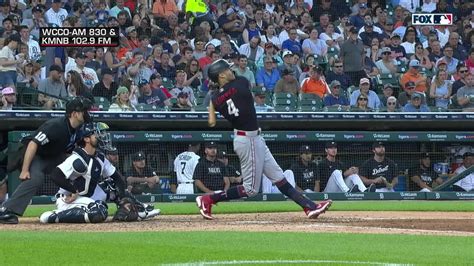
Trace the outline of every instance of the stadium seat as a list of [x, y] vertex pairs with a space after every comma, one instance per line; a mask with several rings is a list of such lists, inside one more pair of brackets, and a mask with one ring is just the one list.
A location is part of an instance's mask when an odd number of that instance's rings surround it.
[[274, 107], [276, 112], [292, 112], [296, 111], [296, 110], [295, 106], [289, 105], [275, 105]]
[[108, 111], [109, 107], [110, 107], [110, 103], [108, 99], [103, 97], [94, 97], [95, 105], [96, 106], [98, 107], [100, 111]]
[[290, 93], [286, 93], [280, 92], [282, 93], [274, 93], [273, 96], [273, 106], [282, 105], [290, 105], [295, 106], [297, 101], [296, 95]]
[[440, 107], [432, 106], [428, 106], [431, 112], [447, 112], [447, 109]]
[[207, 106], [203, 105], [196, 105], [194, 108], [195, 111], [206, 112], [208, 111]]
[[322, 109], [326, 112], [345, 112], [347, 111], [346, 108], [339, 106], [327, 106]]
[[145, 111], [145, 108], [146, 104], [140, 103], [136, 105], [135, 106], [136, 110], [139, 111]]
[[169, 90], [174, 88], [174, 85], [173, 80], [169, 79], [165, 77], [163, 77], [162, 80], [162, 84], [165, 88], [169, 89]]
[[24, 83], [17, 83], [16, 89], [17, 91], [17, 101], [21, 106], [30, 107], [38, 107], [38, 91], [27, 86], [30, 84]]
[[392, 74], [379, 74], [377, 78], [379, 86], [379, 91], [382, 91], [384, 85], [389, 83], [395, 88], [399, 88], [399, 80], [398, 75]]

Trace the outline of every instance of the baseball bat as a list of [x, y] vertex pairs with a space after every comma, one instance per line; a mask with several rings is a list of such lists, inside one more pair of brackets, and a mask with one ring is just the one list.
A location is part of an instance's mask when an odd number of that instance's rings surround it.
[[216, 124], [216, 116], [215, 109], [213, 105], [212, 100], [209, 105], [208, 111], [209, 113], [208, 119], [208, 123], [209, 127], [214, 127]]

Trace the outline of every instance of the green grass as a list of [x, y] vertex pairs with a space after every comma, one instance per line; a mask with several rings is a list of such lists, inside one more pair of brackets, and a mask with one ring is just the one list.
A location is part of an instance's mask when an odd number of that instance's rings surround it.
[[423, 265], [465, 265], [474, 262], [474, 255], [472, 251], [473, 239], [468, 237], [452, 237], [400, 235], [377, 235], [321, 233], [317, 234], [290, 233], [196, 232], [149, 232], [115, 233], [15, 232], [0, 232], [0, 236], [4, 244], [0, 250], [0, 264], [5, 265], [154, 265], [165, 263], [180, 263], [205, 261], [264, 260], [322, 260], [335, 261], [397, 263]]
[[[469, 212], [474, 212], [474, 204], [470, 201], [335, 201], [331, 207], [331, 211], [433, 211], [448, 212], [452, 211]], [[214, 213], [218, 214], [227, 213], [252, 213], [275, 212], [282, 212], [301, 211], [301, 208], [292, 202], [288, 201], [284, 202], [243, 202], [221, 203], [217, 206], [213, 208]], [[164, 215], [183, 214], [197, 214], [198, 212], [194, 203], [155, 203], [156, 208], [160, 208]], [[37, 217], [45, 211], [54, 209], [54, 205], [30, 205], [25, 214], [26, 217]], [[109, 204], [109, 213], [115, 213], [115, 208], [114, 204]]]

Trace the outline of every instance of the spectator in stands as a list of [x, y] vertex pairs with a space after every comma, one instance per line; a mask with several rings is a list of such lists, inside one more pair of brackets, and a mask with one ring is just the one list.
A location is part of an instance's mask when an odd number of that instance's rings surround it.
[[99, 79], [98, 78], [95, 70], [91, 68], [89, 68], [85, 66], [86, 62], [86, 55], [83, 53], [78, 53], [76, 56], [75, 60], [76, 66], [71, 69], [75, 71], [80, 74], [84, 83], [89, 90], [91, 90], [95, 85], [99, 83]]
[[85, 13], [85, 8], [83, 3], [77, 1], [73, 3], [72, 9], [69, 15], [67, 16], [74, 16], [78, 18], [82, 27], [84, 27], [88, 26], [88, 22]]
[[332, 23], [330, 23], [326, 28], [325, 32], [321, 33], [318, 37], [322, 40], [325, 41], [327, 47], [330, 48], [334, 48], [338, 50], [340, 50], [340, 44], [342, 44], [344, 40], [344, 38], [342, 34], [335, 32], [336, 26]]
[[409, 191], [431, 192], [435, 187], [443, 183], [443, 179], [434, 172], [429, 153], [423, 153], [419, 158], [419, 162], [409, 170], [410, 183], [409, 184]]
[[300, 89], [299, 82], [295, 79], [293, 70], [287, 68], [282, 71], [282, 77], [277, 83], [274, 89], [274, 93], [282, 92], [289, 93], [296, 95], [298, 94]]
[[178, 94], [181, 92], [187, 93], [190, 106], [192, 106], [195, 101], [195, 97], [194, 92], [189, 86], [185, 86], [186, 78], [186, 72], [183, 70], [177, 70], [176, 73], [176, 83], [174, 87], [170, 92], [173, 98], [177, 98]]
[[41, 51], [38, 42], [31, 38], [30, 37], [30, 31], [28, 27], [29, 26], [23, 25], [21, 27], [20, 25], [20, 30], [21, 42], [27, 44], [28, 50], [28, 59], [36, 61], [37, 60], [41, 57]]
[[11, 15], [2, 20], [2, 31], [1, 37], [4, 38], [8, 38], [12, 36], [17, 34], [17, 32], [14, 28], [13, 22], [11, 16]]
[[356, 112], [371, 112], [375, 110], [371, 108], [367, 105], [369, 99], [367, 95], [368, 94], [361, 93], [357, 98], [355, 105], [354, 104], [351, 108], [351, 111]]
[[131, 18], [131, 13], [129, 8], [125, 6], [124, 5], [124, 0], [116, 0], [115, 3], [116, 5], [112, 7], [109, 11], [110, 16], [117, 18], [118, 18], [120, 12], [127, 12], [129, 18]]
[[66, 18], [68, 15], [67, 11], [61, 7], [62, 5], [62, 1], [60, 0], [53, 0], [50, 9], [45, 12], [47, 13], [44, 14], [46, 22], [50, 25], [55, 25], [58, 27], [62, 27], [63, 22]]
[[434, 40], [436, 41], [431, 42], [428, 48], [428, 49], [430, 52], [428, 56], [431, 62], [437, 65], [439, 58], [440, 60], [443, 56], [443, 53], [441, 49], [441, 45], [439, 41], [438, 40]]
[[[279, 38], [276, 33], [275, 27], [272, 23], [265, 28], [265, 34], [261, 36], [262, 40], [265, 44], [268, 43], [272, 43], [276, 49], [281, 49], [281, 42]], [[267, 48], [267, 46], [264, 47]]]
[[265, 58], [264, 61], [264, 67], [257, 71], [256, 78], [256, 80], [257, 86], [264, 87], [269, 91], [273, 91], [276, 84], [280, 78], [280, 72], [275, 68], [276, 62], [271, 58]]
[[217, 21], [218, 23], [220, 28], [223, 28], [225, 33], [231, 36], [232, 39], [239, 39], [245, 27], [245, 23], [244, 18], [237, 14], [236, 10], [232, 7], [229, 7], [226, 11], [225, 13], [220, 16], [219, 17]]
[[330, 83], [335, 80], [339, 81], [341, 85], [341, 87], [344, 91], [349, 87], [351, 86], [351, 79], [348, 75], [344, 73], [344, 68], [343, 61], [340, 59], [336, 59], [333, 63], [331, 69], [331, 70], [327, 75], [326, 80], [329, 84]]
[[364, 31], [359, 34], [359, 37], [362, 41], [364, 45], [368, 47], [372, 46], [372, 41], [373, 39], [382, 40], [382, 36], [378, 32], [374, 31], [374, 26], [372, 22], [373, 21], [369, 21], [365, 23], [363, 30]]
[[430, 110], [426, 104], [422, 104], [422, 100], [423, 96], [421, 93], [415, 92], [411, 95], [410, 100], [403, 108], [403, 112], [430, 112]]
[[3, 87], [11, 86], [15, 86], [17, 79], [17, 69], [16, 71], [17, 66], [21, 66], [25, 61], [25, 55], [21, 53], [15, 56], [15, 51], [17, 47], [21, 40], [16, 36], [12, 36], [5, 39], [3, 48], [0, 51], [0, 86]]
[[171, 15], [177, 15], [178, 13], [178, 9], [175, 1], [171, 0], [155, 0], [153, 4], [152, 11], [152, 12], [155, 17], [166, 18], [167, 18]]
[[91, 47], [87, 47], [83, 49], [83, 53], [84, 53], [86, 57], [85, 60], [85, 67], [92, 69], [98, 74], [98, 72], [96, 71], [100, 70], [101, 66], [101, 63], [96, 60], [96, 52], [95, 48]]
[[224, 176], [224, 171], [225, 165], [217, 159], [217, 144], [214, 142], [209, 142], [204, 145], [205, 147], [205, 157], [201, 157], [195, 169], [193, 177], [194, 181], [199, 193], [212, 193], [216, 191], [227, 190], [230, 186], [230, 181], [228, 177]]
[[474, 111], [474, 74], [470, 73], [467, 73], [465, 77], [466, 85], [460, 88], [457, 92], [457, 100], [458, 104], [462, 107], [463, 111], [470, 112]]
[[164, 51], [161, 55], [161, 61], [157, 71], [163, 78], [166, 78], [170, 80], [174, 80], [176, 77], [176, 68], [171, 65], [170, 55], [169, 53]]
[[302, 82], [301, 89], [301, 93], [312, 93], [316, 95], [321, 99], [323, 99], [325, 95], [330, 94], [331, 92], [326, 82], [323, 78], [323, 69], [318, 65], [311, 67], [310, 73], [310, 77], [306, 79]]
[[16, 104], [17, 101], [15, 89], [11, 87], [5, 87], [1, 92], [1, 101], [2, 105], [1, 110], [13, 110], [13, 107], [17, 105]]
[[399, 112], [399, 105], [396, 98], [397, 97], [391, 96], [387, 99], [386, 107], [385, 111], [388, 112]]
[[195, 40], [194, 44], [194, 48], [193, 55], [196, 60], [200, 60], [202, 58], [206, 56], [206, 52], [204, 49], [205, 43], [206, 45], [206, 40], [202, 37], [197, 37]]
[[110, 111], [115, 112], [132, 111], [136, 111], [136, 107], [132, 104], [130, 99], [131, 95], [134, 95], [134, 92], [130, 93], [127, 87], [122, 87], [117, 88], [117, 93], [115, 97], [115, 101], [110, 105], [109, 110]]
[[230, 182], [230, 186], [236, 186], [240, 184], [241, 186], [242, 182], [241, 172], [234, 167], [233, 165], [229, 164], [229, 160], [228, 155], [226, 151], [218, 151], [217, 158], [217, 159], [225, 165], [224, 172], [224, 176], [228, 177]]
[[266, 89], [261, 87], [260, 88], [256, 88], [254, 92], [254, 104], [256, 112], [273, 112], [274, 110], [274, 108], [273, 107], [266, 104]]
[[360, 94], [365, 94], [368, 99], [367, 107], [371, 109], [379, 109], [381, 104], [378, 95], [372, 90], [370, 90], [370, 80], [367, 78], [362, 78], [359, 82], [359, 89], [352, 92], [350, 100], [350, 105], [353, 106], [357, 106], [358, 102], [358, 98]]
[[365, 23], [364, 18], [367, 12], [367, 8], [368, 8], [366, 3], [362, 3], [358, 4], [358, 10], [357, 14], [354, 15], [349, 18], [349, 20], [354, 26], [357, 30], [363, 27]]
[[80, 74], [77, 72], [73, 70], [72, 70], [67, 73], [66, 78], [66, 89], [68, 93], [68, 97], [77, 97], [82, 96], [82, 97], [90, 99], [93, 104], [94, 102], [94, 97], [84, 83], [82, 78]]
[[101, 71], [102, 73], [102, 77], [100, 82], [95, 85], [92, 91], [92, 94], [96, 97], [102, 97], [106, 98], [109, 102], [111, 102], [113, 96], [117, 95], [118, 83], [114, 82], [113, 75], [113, 71], [108, 68], [106, 68]]
[[401, 44], [402, 47], [404, 47], [406, 53], [409, 54], [414, 54], [415, 52], [415, 47], [417, 35], [416, 30], [413, 28], [408, 28], [405, 33], [405, 35]]
[[429, 96], [430, 94], [430, 98], [435, 100], [435, 106], [441, 108], [448, 109], [449, 101], [450, 98], [452, 94], [452, 87], [451, 82], [452, 81], [448, 80], [448, 75], [446, 71], [442, 70], [439, 70], [436, 75], [434, 82], [431, 83], [430, 91]]
[[111, 47], [110, 48], [109, 47], [104, 55], [104, 60], [102, 66], [102, 70], [106, 69], [107, 68], [111, 70], [113, 74], [114, 80], [118, 79], [119, 73], [119, 69], [125, 66], [128, 58], [124, 57], [119, 59], [118, 56], [119, 47]]
[[[456, 191], [465, 191], [470, 192], [474, 191], [474, 176], [473, 172], [462, 179], [456, 182], [453, 186], [453, 190]], [[455, 175], [459, 175], [465, 171], [473, 165], [474, 165], [474, 153], [470, 152], [467, 152], [463, 154], [463, 165], [456, 169], [454, 173]]]
[[[406, 83], [404, 87], [405, 87], [404, 91], [400, 93], [398, 99], [400, 106], [405, 106], [409, 101], [413, 93], [415, 93], [415, 83], [411, 81], [410, 81]], [[422, 103], [425, 103], [426, 101], [425, 97], [422, 98]]]
[[25, 83], [31, 87], [36, 89], [38, 86], [40, 80], [39, 71], [40, 67], [39, 64], [28, 61], [24, 66], [22, 69], [18, 69], [17, 83]]
[[439, 59], [438, 59], [437, 63], [441, 61], [445, 61], [447, 64], [447, 68], [448, 74], [455, 74], [457, 65], [459, 64], [459, 60], [453, 57], [453, 47], [450, 45], [448, 44], [444, 47], [443, 52], [444, 56]]
[[156, 89], [160, 89], [166, 96], [167, 98], [171, 98], [172, 96], [168, 89], [163, 86], [162, 83], [162, 78], [160, 74], [158, 73], [154, 74], [152, 74], [150, 78], [150, 86], [152, 90]]
[[193, 106], [188, 99], [189, 98], [187, 93], [183, 92], [180, 92], [177, 97], [177, 101], [171, 106], [171, 111], [191, 111], [191, 109]]
[[239, 64], [232, 67], [232, 69], [236, 75], [244, 77], [248, 80], [251, 85], [251, 87], [255, 87], [256, 84], [254, 75], [252, 71], [247, 67], [247, 56], [242, 54], [240, 55], [239, 56]]
[[462, 87], [466, 85], [466, 81], [465, 79], [466, 75], [468, 72], [468, 68], [463, 64], [459, 64], [457, 67], [457, 76], [460, 78], [452, 84], [452, 95], [456, 95], [458, 90]]
[[[47, 27], [48, 25], [45, 20], [43, 14], [44, 10], [42, 6], [35, 3], [35, 6], [31, 8], [32, 16], [33, 17], [30, 17], [24, 16], [21, 25], [25, 25], [28, 26], [31, 35], [35, 37], [37, 40], [39, 37], [39, 28], [43, 27]], [[4, 20], [3, 19], [0, 14], [0, 19]], [[25, 14], [26, 12], [28, 10], [25, 10]]]
[[350, 31], [349, 39], [344, 42], [341, 47], [340, 54], [340, 58], [342, 58], [345, 72], [351, 79], [353, 84], [357, 84], [360, 79], [367, 77], [367, 75], [364, 70], [364, 63], [365, 54], [364, 47], [362, 41], [358, 40], [358, 31], [354, 26]]
[[381, 74], [393, 74], [393, 75], [397, 73], [397, 63], [395, 59], [391, 58], [392, 51], [391, 51], [390, 47], [385, 47], [381, 49], [382, 55], [382, 59], [379, 60], [375, 63]]
[[63, 78], [63, 70], [60, 66], [56, 65], [52, 65], [49, 69], [49, 77], [43, 80], [41, 80], [38, 86], [38, 91], [46, 93], [47, 94], [38, 93], [38, 99], [39, 105], [48, 110], [51, 110], [58, 103], [58, 99], [62, 98], [66, 98], [68, 95]]
[[396, 163], [392, 160], [386, 157], [385, 148], [384, 143], [380, 142], [375, 142], [372, 146], [372, 152], [374, 153], [374, 157], [364, 162], [360, 168], [359, 175], [363, 182], [367, 186], [374, 184], [376, 185], [376, 192], [394, 192], [393, 187], [397, 186], [398, 180], [398, 167]]
[[246, 56], [249, 61], [254, 62], [264, 54], [264, 49], [260, 46], [261, 40], [260, 36], [254, 36], [250, 39], [249, 43], [245, 43], [241, 45], [239, 49], [239, 53]]
[[401, 38], [399, 34], [397, 33], [393, 33], [391, 37], [391, 45], [388, 47], [391, 49], [392, 53], [392, 58], [397, 59], [395, 60], [406, 62], [408, 61], [407, 56], [407, 54], [404, 47], [400, 45], [401, 43]]
[[271, 42], [266, 42], [265, 45], [265, 53], [260, 56], [255, 63], [257, 69], [264, 67], [264, 63], [263, 62], [266, 56], [267, 57], [272, 58], [276, 60], [277, 60], [278, 67], [279, 66], [283, 65], [283, 61], [276, 51], [275, 45]]
[[294, 177], [295, 183], [295, 189], [301, 192], [320, 192], [320, 185], [317, 164], [313, 162], [312, 152], [311, 148], [307, 145], [302, 145], [299, 149], [299, 155], [297, 159], [292, 163], [289, 169]]
[[146, 80], [142, 80], [139, 84], [140, 93], [140, 97], [138, 97], [138, 103], [150, 105], [154, 105], [158, 107], [163, 108], [166, 106], [171, 106], [170, 102], [167, 97], [163, 92], [162, 90], [158, 88], [154, 89], [151, 88], [150, 84], [151, 83]]
[[[297, 54], [301, 56], [303, 54], [303, 50], [306, 54], [315, 53], [314, 49], [309, 48], [309, 43], [305, 44], [306, 49], [304, 50], [301, 44], [297, 38], [298, 34], [297, 33], [297, 29], [292, 27], [289, 31], [289, 37], [288, 39], [283, 41], [282, 44], [282, 49], [285, 50], [291, 51], [293, 54]], [[316, 33], [313, 32], [313, 39], [316, 43], [318, 34], [316, 30]], [[321, 41], [323, 45], [325, 43]], [[315, 34], [316, 36], [315, 38], [314, 36]]]
[[150, 55], [152, 54], [152, 49], [153, 48], [149, 47], [150, 41], [150, 37], [145, 35], [140, 35], [138, 38], [138, 46], [131, 50], [134, 52], [140, 51], [142, 54], [144, 58], [146, 58]]
[[10, 6], [10, 5], [9, 1], [3, 1], [0, 5], [0, 20], [2, 20], [2, 21], [10, 15], [11, 15]]
[[191, 59], [187, 65], [186, 69], [186, 73], [188, 78], [185, 83], [184, 85], [190, 87], [194, 90], [200, 90], [203, 82], [203, 74], [199, 66], [199, 61], [193, 58], [194, 59]]
[[132, 156], [132, 167], [128, 173], [126, 174], [127, 190], [133, 194], [141, 194], [152, 193], [157, 194], [161, 192], [160, 183], [160, 179], [156, 174], [146, 163], [146, 158], [145, 154], [141, 150]]
[[415, 47], [415, 53], [411, 56], [411, 60], [415, 59], [419, 61], [420, 63], [420, 67], [430, 70], [432, 69], [434, 65], [429, 58], [427, 54], [426, 54], [422, 44], [420, 42], [416, 42]]
[[453, 57], [460, 61], [465, 61], [467, 58], [468, 57], [467, 52], [464, 46], [460, 44], [460, 37], [458, 33], [456, 32], [451, 32], [449, 38], [448, 43], [451, 47], [453, 50], [453, 52], [452, 57]]
[[[318, 30], [315, 28], [311, 28], [307, 30], [311, 33], [309, 38], [304, 40], [302, 45], [302, 49], [305, 55], [310, 55], [325, 56], [327, 55], [328, 47], [325, 41], [321, 39], [318, 38]], [[290, 29], [290, 39], [291, 37], [292, 32]], [[284, 41], [282, 49], [283, 48], [285, 48], [284, 44], [286, 43]], [[295, 52], [289, 49], [291, 51], [295, 54]]]
[[411, 81], [415, 83], [415, 91], [422, 93], [425, 93], [427, 90], [427, 78], [424, 74], [420, 73], [420, 62], [415, 59], [410, 61], [409, 66], [409, 70], [401, 76], [400, 83], [405, 90], [404, 86], [407, 82]]
[[[469, 51], [469, 55], [465, 62], [465, 64], [468, 69], [470, 73], [474, 74], [474, 47], [471, 47]], [[472, 34], [471, 35], [473, 38], [474, 36], [474, 34]], [[472, 31], [473, 33], [474, 33], [474, 31]], [[474, 42], [470, 42], [473, 43], [474, 43]]]
[[388, 98], [394, 96], [394, 89], [392, 84], [388, 83], [385, 83], [382, 89], [382, 94], [379, 94], [379, 98], [381, 103], [381, 106], [386, 106]]
[[[281, 75], [282, 71], [287, 68], [291, 69], [294, 71], [294, 75], [296, 79], [299, 79], [301, 72], [298, 68], [296, 64], [295, 65], [294, 55], [291, 51], [285, 50], [282, 54], [283, 59], [283, 63], [282, 65], [278, 65], [278, 70], [280, 71], [280, 75]], [[273, 60], [274, 62], [276, 61], [274, 60]]]
[[250, 40], [255, 36], [260, 36], [261, 34], [260, 29], [257, 27], [256, 20], [252, 18], [251, 18], [247, 20], [247, 25], [244, 29], [242, 34], [243, 42], [245, 43], [249, 43]]
[[348, 110], [350, 106], [349, 100], [341, 93], [341, 89], [344, 92], [341, 88], [341, 83], [337, 80], [333, 80], [330, 84], [330, 86], [331, 94], [326, 95], [324, 98], [324, 106], [328, 107], [331, 106], [335, 106], [344, 110]]

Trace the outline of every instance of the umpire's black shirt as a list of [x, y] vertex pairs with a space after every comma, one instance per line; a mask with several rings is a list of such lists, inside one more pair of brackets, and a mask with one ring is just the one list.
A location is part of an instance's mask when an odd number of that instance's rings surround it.
[[253, 96], [250, 90], [250, 83], [246, 78], [238, 76], [234, 80], [224, 85], [218, 92], [213, 94], [211, 99], [215, 109], [229, 121], [234, 129], [246, 131], [253, 131], [258, 130], [259, 127], [257, 121]]
[[213, 191], [222, 190], [224, 189], [224, 173], [225, 165], [217, 159], [214, 161], [210, 161], [205, 158], [201, 158], [196, 166], [193, 177], [194, 180], [199, 180], [209, 189]]
[[68, 117], [62, 117], [60, 118], [54, 118], [49, 120], [42, 124], [32, 136], [32, 140], [38, 145], [38, 148], [36, 154], [42, 157], [54, 157], [66, 153], [71, 153], [73, 149], [77, 139], [76, 129], [71, 126]]

